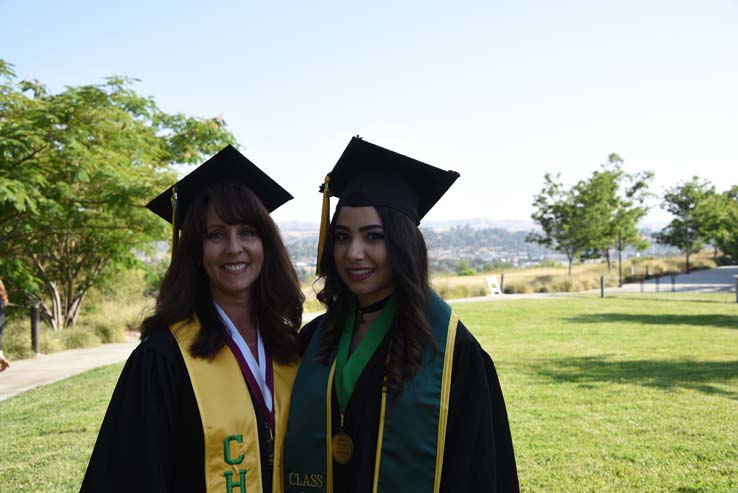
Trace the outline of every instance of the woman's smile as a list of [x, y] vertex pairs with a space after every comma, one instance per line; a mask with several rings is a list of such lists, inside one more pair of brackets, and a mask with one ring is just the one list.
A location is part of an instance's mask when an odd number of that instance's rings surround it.
[[376, 270], [372, 268], [347, 268], [346, 271], [351, 279], [355, 281], [363, 281], [368, 279]]

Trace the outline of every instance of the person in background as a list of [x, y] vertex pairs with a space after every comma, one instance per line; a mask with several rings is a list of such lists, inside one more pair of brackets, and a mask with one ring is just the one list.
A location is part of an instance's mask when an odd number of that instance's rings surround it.
[[269, 492], [280, 484], [281, 474], [278, 468], [291, 390], [299, 356], [297, 333], [301, 320], [303, 297], [293, 265], [269, 212], [291, 199], [291, 195], [230, 145], [147, 205], [153, 212], [174, 223], [174, 240], [181, 223], [181, 235], [157, 297], [155, 312], [141, 323], [142, 341], [129, 358], [118, 381], [93, 450], [81, 490], [85, 492], [212, 492], [228, 491]]
[[2, 339], [6, 321], [5, 314], [5, 307], [9, 305], [9, 301], [6, 289], [1, 278], [0, 281], [0, 373], [10, 367], [10, 362], [5, 356], [2, 350]]
[[[324, 202], [318, 263], [324, 286], [317, 296], [328, 312], [307, 324], [300, 333], [304, 356], [294, 384], [283, 457], [284, 491], [291, 493], [344, 492], [518, 492], [519, 486], [512, 442], [504, 399], [492, 359], [451, 309], [429, 286], [427, 248], [417, 224], [459, 176], [456, 172], [442, 170], [354, 137], [323, 184]], [[341, 198], [326, 233], [330, 194]]]

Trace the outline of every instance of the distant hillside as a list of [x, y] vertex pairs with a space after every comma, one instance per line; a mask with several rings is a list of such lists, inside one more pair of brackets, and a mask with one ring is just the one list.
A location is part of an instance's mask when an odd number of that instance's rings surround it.
[[537, 263], [546, 258], [557, 259], [561, 256], [539, 245], [525, 242], [527, 231], [512, 231], [502, 228], [475, 228], [468, 224], [461, 226], [454, 226], [448, 229], [440, 229], [420, 227], [427, 242], [431, 271], [456, 271], [459, 260], [463, 259], [468, 260], [471, 266], [477, 269], [488, 269], [498, 265], [526, 265], [532, 263]]
[[470, 219], [453, 220], [437, 221], [424, 221], [421, 225], [421, 229], [446, 230], [456, 227], [464, 226], [468, 226], [474, 229], [503, 229], [511, 232], [522, 231], [526, 232], [537, 228], [537, 225], [531, 220], [496, 220], [485, 218], [474, 218]]
[[[521, 263], [538, 262], [544, 258], [557, 256], [543, 247], [525, 242], [526, 231], [510, 231], [501, 227], [489, 228], [478, 228], [468, 224], [453, 226], [447, 223], [438, 227], [420, 226], [428, 246], [432, 270], [454, 271], [458, 259], [468, 259], [479, 267], [486, 263], [509, 263], [517, 265]], [[280, 225], [283, 237], [291, 257], [297, 266], [314, 266], [318, 240], [317, 225], [311, 230], [304, 223], [300, 223], [296, 229], [292, 229], [289, 222]]]
[[[528, 230], [511, 230], [500, 227], [476, 227], [471, 224], [453, 225], [449, 222], [431, 224], [435, 226], [423, 224], [421, 230], [428, 246], [431, 271], [446, 272], [457, 271], [461, 260], [471, 267], [478, 270], [494, 268], [500, 266], [525, 266], [539, 263], [545, 260], [560, 262], [565, 262], [565, 257], [540, 246], [525, 241]], [[309, 269], [315, 265], [318, 237], [317, 224], [303, 223], [282, 223], [280, 228], [290, 255], [297, 266]], [[655, 256], [672, 255], [678, 253], [675, 249], [661, 246], [651, 239], [651, 247], [640, 255]], [[624, 259], [638, 254], [635, 250], [628, 249], [623, 252]], [[644, 235], [650, 238], [652, 233], [650, 230], [643, 230]]]

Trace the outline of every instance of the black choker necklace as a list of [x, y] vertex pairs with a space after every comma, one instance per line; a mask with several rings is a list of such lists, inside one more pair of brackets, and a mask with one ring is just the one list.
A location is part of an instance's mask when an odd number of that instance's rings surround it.
[[391, 297], [391, 295], [385, 298], [364, 307], [357, 306], [357, 319], [359, 320], [359, 324], [363, 324], [365, 322], [364, 318], [364, 314], [376, 312], [381, 310], [387, 303]]

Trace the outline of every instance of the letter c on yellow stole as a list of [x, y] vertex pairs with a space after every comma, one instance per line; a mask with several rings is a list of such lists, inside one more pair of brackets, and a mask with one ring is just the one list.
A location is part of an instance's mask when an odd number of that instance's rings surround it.
[[224, 441], [224, 461], [230, 465], [236, 465], [241, 463], [244, 459], [243, 453], [234, 459], [231, 457], [230, 448], [230, 442], [235, 441], [240, 444], [243, 443], [243, 438], [241, 434], [237, 435], [231, 435], [227, 437]]

